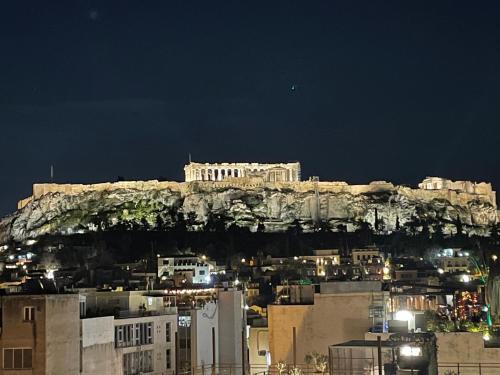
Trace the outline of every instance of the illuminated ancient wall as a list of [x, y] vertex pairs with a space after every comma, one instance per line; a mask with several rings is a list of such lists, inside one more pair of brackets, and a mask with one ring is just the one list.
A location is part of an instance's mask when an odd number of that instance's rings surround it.
[[160, 190], [167, 189], [185, 194], [190, 191], [209, 192], [220, 189], [235, 188], [244, 190], [263, 189], [268, 189], [281, 191], [288, 190], [299, 193], [311, 192], [317, 189], [319, 193], [342, 193], [355, 195], [384, 192], [401, 194], [413, 199], [428, 201], [435, 199], [441, 199], [449, 201], [452, 205], [465, 205], [472, 200], [480, 199], [489, 203], [496, 207], [496, 195], [489, 183], [469, 183], [476, 187], [471, 190], [453, 189], [444, 187], [429, 189], [424, 187], [424, 183], [419, 184], [419, 189], [402, 186], [396, 186], [389, 182], [381, 181], [372, 182], [365, 185], [349, 185], [345, 182], [325, 181], [266, 182], [262, 177], [248, 177], [230, 178], [219, 181], [202, 181], [180, 182], [151, 180], [147, 181], [134, 181], [112, 182], [93, 184], [62, 184], [46, 183], [33, 185], [33, 195], [18, 202], [19, 209], [27, 205], [33, 199], [37, 199], [46, 194], [53, 193], [60, 193], [68, 195], [75, 195], [92, 191], [110, 191], [122, 189], [127, 189], [143, 191], [156, 189]]

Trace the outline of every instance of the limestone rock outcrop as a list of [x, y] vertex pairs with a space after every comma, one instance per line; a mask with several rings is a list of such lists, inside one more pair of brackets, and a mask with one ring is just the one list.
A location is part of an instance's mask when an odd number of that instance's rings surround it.
[[319, 226], [333, 231], [342, 230], [354, 231], [366, 223], [382, 234], [397, 230], [420, 231], [426, 228], [431, 232], [440, 230], [444, 233], [455, 233], [457, 229], [469, 234], [488, 235], [490, 226], [497, 222], [496, 202], [492, 202], [489, 196], [446, 190], [425, 190], [393, 185], [385, 182], [379, 182], [368, 185], [348, 185], [344, 183], [318, 183], [310, 182], [288, 183], [260, 183], [250, 180], [245, 184], [218, 182], [196, 182], [184, 183], [149, 181], [143, 182], [126, 182], [92, 185], [34, 185], [34, 196], [21, 202], [18, 210], [0, 221], [0, 244], [13, 240], [20, 241], [48, 234], [68, 234], [99, 230], [127, 229], [166, 230], [182, 227], [188, 230], [211, 230], [236, 225], [250, 230], [281, 231], [299, 227], [303, 232], [312, 231]]

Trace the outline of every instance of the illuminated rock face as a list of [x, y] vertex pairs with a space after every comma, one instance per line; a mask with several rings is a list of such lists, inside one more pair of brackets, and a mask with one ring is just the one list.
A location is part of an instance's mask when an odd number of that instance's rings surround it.
[[186, 228], [190, 230], [219, 229], [233, 225], [247, 228], [253, 231], [263, 229], [270, 232], [277, 232], [299, 227], [304, 231], [312, 231], [319, 225], [334, 231], [344, 227], [349, 231], [355, 231], [363, 221], [382, 234], [397, 230], [418, 231], [427, 226], [431, 232], [439, 228], [445, 233], [454, 233], [459, 226], [468, 234], [489, 235], [489, 226], [497, 222], [497, 212], [493, 191], [475, 193], [445, 189], [414, 189], [385, 182], [376, 182], [366, 185], [349, 185], [343, 182], [267, 182], [259, 177], [247, 177], [224, 181], [165, 182], [153, 181], [124, 182], [89, 185], [76, 185], [40, 184], [34, 185], [33, 196], [20, 202], [18, 211], [0, 221], [0, 244], [9, 240], [21, 240], [38, 237], [45, 234], [68, 234], [115, 227], [126, 229], [141, 228], [167, 230], [174, 228]]

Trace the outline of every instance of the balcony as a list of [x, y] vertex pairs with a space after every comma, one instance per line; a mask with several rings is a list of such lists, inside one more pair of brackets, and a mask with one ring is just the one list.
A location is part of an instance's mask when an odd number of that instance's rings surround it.
[[166, 315], [173, 315], [177, 314], [177, 307], [167, 307], [157, 310], [121, 310], [114, 316], [118, 319], [138, 318], [142, 317], [146, 317]]

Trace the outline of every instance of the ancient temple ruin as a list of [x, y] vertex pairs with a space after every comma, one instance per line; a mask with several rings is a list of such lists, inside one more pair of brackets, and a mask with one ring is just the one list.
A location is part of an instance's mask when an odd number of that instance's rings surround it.
[[301, 169], [300, 162], [263, 164], [259, 163], [201, 163], [191, 162], [184, 167], [186, 182], [197, 181], [221, 181], [230, 178], [255, 177], [262, 177], [265, 182], [297, 182], [301, 180]]

